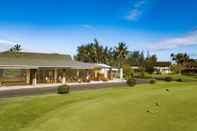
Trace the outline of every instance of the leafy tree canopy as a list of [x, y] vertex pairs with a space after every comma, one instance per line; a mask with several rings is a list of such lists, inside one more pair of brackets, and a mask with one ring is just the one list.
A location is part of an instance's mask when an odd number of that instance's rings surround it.
[[180, 53], [176, 54], [172, 53], [171, 56], [172, 60], [176, 62], [178, 64], [183, 64], [191, 60], [188, 54], [186, 53]]
[[20, 44], [17, 44], [15, 45], [8, 50], [11, 52], [20, 52], [22, 49]]

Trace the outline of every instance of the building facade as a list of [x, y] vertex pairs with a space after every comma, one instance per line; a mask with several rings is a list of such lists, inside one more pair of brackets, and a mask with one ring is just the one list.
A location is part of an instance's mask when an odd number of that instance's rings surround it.
[[114, 79], [115, 77], [111, 74], [112, 70], [111, 67], [103, 64], [86, 63], [75, 61], [73, 61], [69, 55], [54, 54], [38, 53], [32, 53], [20, 52], [16, 53], [4, 52], [0, 54], [0, 85], [2, 86], [17, 85], [30, 85], [30, 84], [34, 85], [44, 83], [50, 84], [57, 83], [62, 83], [62, 84], [74, 82], [88, 82], [92, 80], [103, 80]]
[[155, 73], [166, 74], [172, 73], [171, 68], [171, 62], [165, 61], [160, 61], [156, 63], [154, 67], [155, 71]]

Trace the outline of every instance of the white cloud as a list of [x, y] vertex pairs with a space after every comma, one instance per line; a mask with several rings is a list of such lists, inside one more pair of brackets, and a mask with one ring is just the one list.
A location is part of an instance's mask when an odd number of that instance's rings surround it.
[[93, 28], [93, 26], [86, 24], [82, 24], [81, 27], [83, 28], [87, 28], [85, 29], [89, 28], [87, 29]]
[[127, 17], [128, 20], [132, 21], [136, 21], [138, 18], [142, 13], [140, 10], [135, 9], [131, 11]]
[[146, 1], [143, 0], [139, 1], [134, 4], [134, 8], [139, 8], [145, 4], [145, 2]]
[[7, 50], [15, 44], [16, 44], [16, 42], [12, 42], [7, 40], [1, 40], [0, 38], [0, 51], [4, 51]]
[[193, 45], [197, 45], [197, 32], [193, 32], [189, 34], [181, 37], [178, 37], [166, 39], [152, 45], [150, 48], [154, 50], [164, 50], [176, 48], [181, 47]]
[[131, 9], [130, 9], [129, 13], [126, 17], [127, 20], [131, 21], [135, 21], [139, 19], [139, 18], [143, 13], [145, 2], [144, 0], [139, 0], [138, 2], [134, 3]]
[[197, 27], [195, 27], [194, 26], [193, 31], [197, 31]]

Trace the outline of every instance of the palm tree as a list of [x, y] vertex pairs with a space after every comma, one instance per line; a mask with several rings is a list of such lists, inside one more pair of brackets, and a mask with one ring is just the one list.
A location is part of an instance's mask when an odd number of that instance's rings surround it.
[[104, 63], [105, 60], [103, 59], [104, 57], [104, 47], [101, 45], [99, 43], [97, 39], [94, 39], [94, 41], [85, 45], [79, 46], [77, 50], [78, 52], [77, 56], [76, 57], [77, 60], [87, 62], [100, 63]]
[[11, 47], [9, 51], [12, 52], [20, 52], [22, 49], [20, 44], [18, 44], [14, 45], [12, 48]]
[[118, 62], [118, 66], [121, 67], [125, 61], [129, 51], [128, 52], [128, 48], [124, 42], [120, 42], [120, 44], [119, 42], [117, 47], [115, 47], [115, 55], [116, 59]]
[[189, 61], [190, 59], [189, 55], [187, 53], [183, 53], [173, 54], [172, 52], [171, 56], [172, 60], [176, 62], [178, 64], [183, 64]]
[[182, 70], [189, 61], [191, 61], [191, 60], [188, 54], [187, 53], [183, 53], [173, 54], [172, 52], [171, 56], [172, 60], [176, 62], [177, 64], [175, 68], [176, 68], [176, 71], [177, 69], [180, 75], [182, 72]]

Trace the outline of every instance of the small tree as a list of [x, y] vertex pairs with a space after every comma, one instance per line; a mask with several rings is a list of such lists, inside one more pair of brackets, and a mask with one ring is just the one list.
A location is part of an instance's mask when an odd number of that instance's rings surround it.
[[186, 63], [187, 63], [191, 60], [188, 54], [187, 53], [183, 53], [173, 54], [172, 52], [171, 56], [172, 60], [176, 62], [176, 64], [175, 66], [174, 64], [172, 69], [177, 73], [181, 75], [183, 69]]
[[124, 64], [123, 66], [123, 70], [124, 78], [127, 80], [133, 77], [134, 76], [134, 72], [132, 68], [127, 64]]
[[18, 44], [14, 45], [13, 47], [11, 47], [9, 51], [12, 52], [20, 52], [22, 49], [20, 44]]
[[145, 76], [145, 71], [144, 67], [140, 67], [139, 70], [139, 76], [140, 78], [144, 78]]
[[180, 64], [173, 64], [171, 67], [171, 68], [173, 72], [181, 75], [183, 68], [184, 67]]
[[128, 52], [128, 48], [126, 44], [127, 43], [121, 42], [117, 44], [119, 45], [116, 47], [115, 48], [114, 55], [115, 53], [115, 59], [118, 66], [119, 67], [123, 66], [123, 65], [126, 61], [126, 59], [128, 55], [129, 51]]
[[148, 56], [146, 60], [145, 68], [146, 72], [150, 73], [151, 75], [154, 71], [154, 67], [157, 61], [157, 59], [156, 55], [151, 55], [153, 56]]
[[172, 52], [171, 56], [172, 60], [176, 62], [177, 64], [181, 64], [182, 65], [187, 62], [190, 61], [190, 58], [188, 54], [187, 53], [183, 53], [173, 54]]

